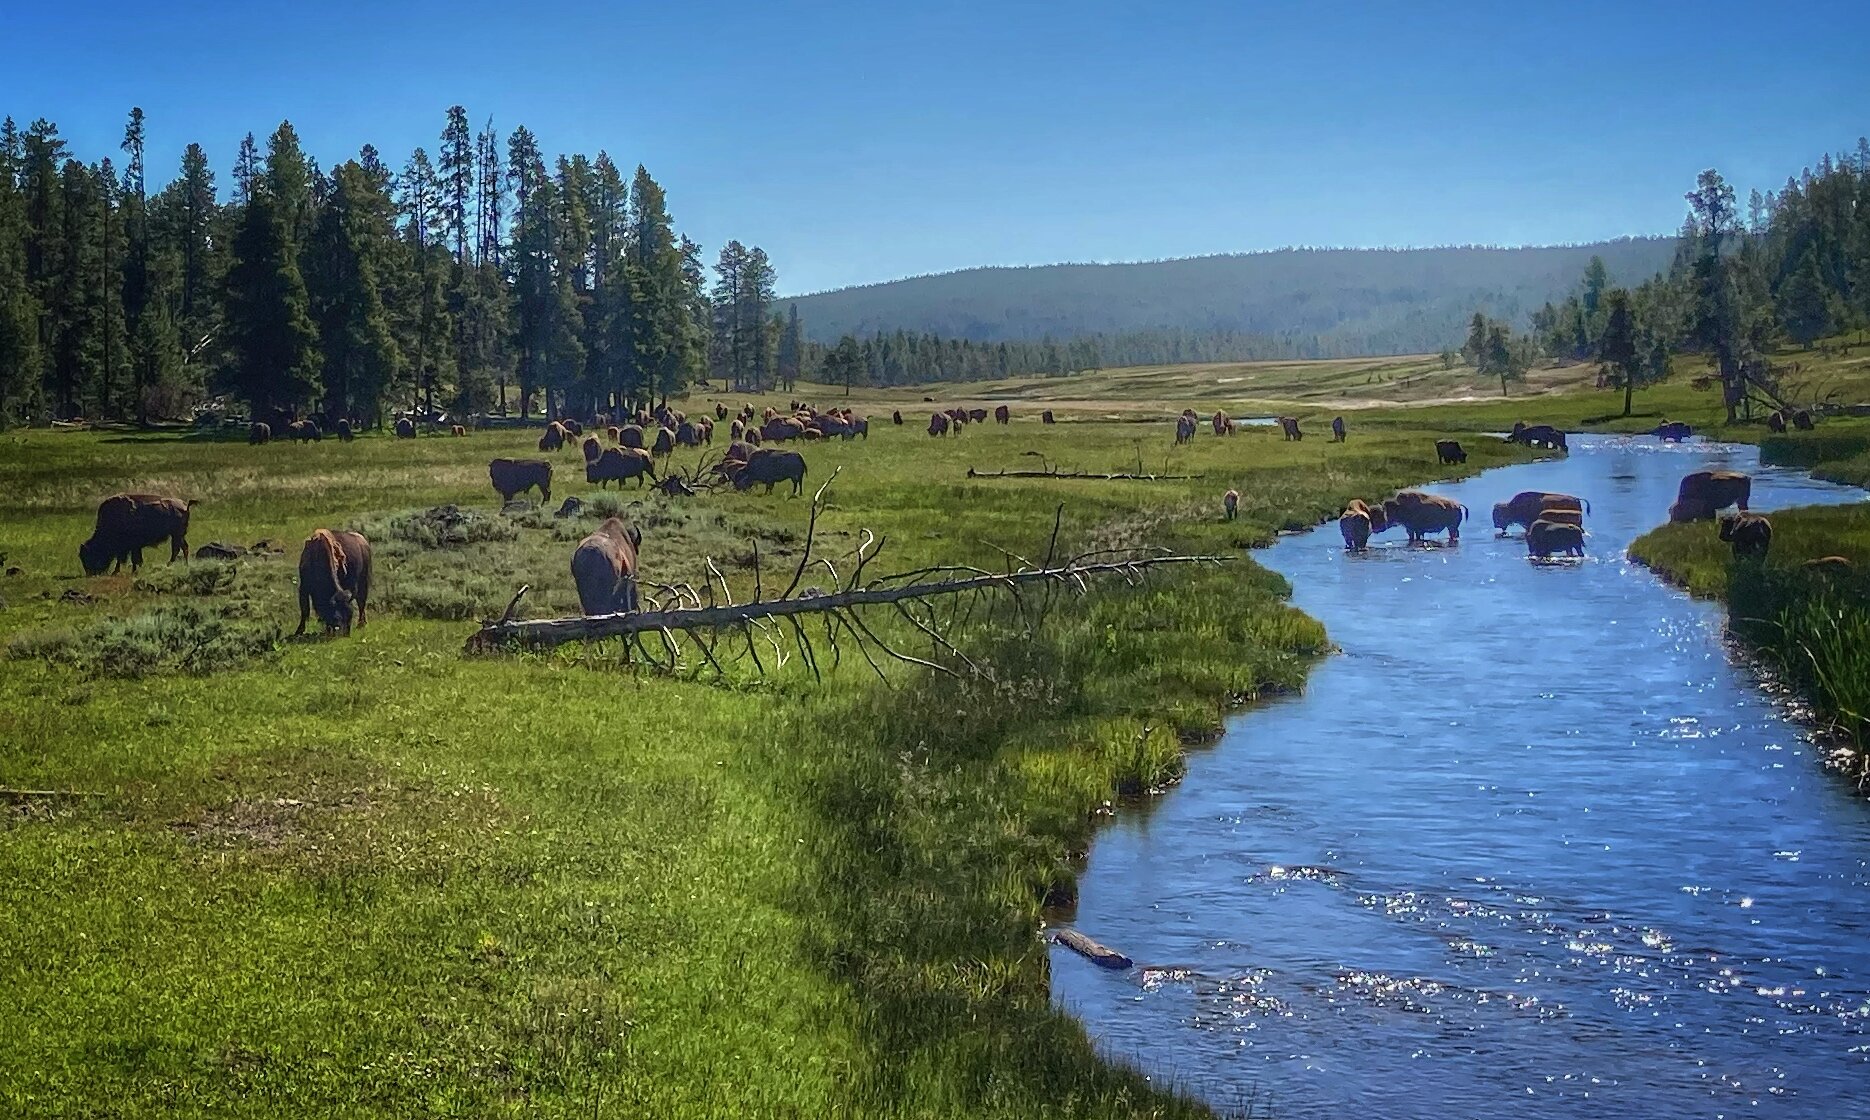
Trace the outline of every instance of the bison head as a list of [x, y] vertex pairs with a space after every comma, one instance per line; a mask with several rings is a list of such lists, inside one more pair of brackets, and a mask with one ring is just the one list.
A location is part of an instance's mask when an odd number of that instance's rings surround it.
[[336, 630], [347, 637], [350, 633], [353, 615], [353, 599], [351, 593], [339, 587], [328, 599], [317, 599], [314, 604], [320, 619], [326, 627]]
[[1506, 502], [1496, 502], [1492, 508], [1492, 518], [1495, 528], [1502, 533], [1506, 532], [1511, 522], [1511, 511], [1510, 504]]
[[94, 536], [81, 543], [78, 551], [82, 567], [87, 576], [99, 576], [105, 574], [109, 567], [113, 558], [105, 544]]

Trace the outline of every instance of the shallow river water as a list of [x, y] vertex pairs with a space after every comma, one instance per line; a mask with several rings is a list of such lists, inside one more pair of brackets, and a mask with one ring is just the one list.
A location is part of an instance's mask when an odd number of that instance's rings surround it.
[[[1106, 1053], [1223, 1107], [1284, 1117], [1647, 1117], [1870, 1117], [1870, 808], [1824, 771], [1813, 745], [1723, 645], [1721, 610], [1673, 591], [1623, 555], [1630, 540], [1662, 521], [1684, 472], [1724, 467], [1754, 474], [1753, 508], [1864, 500], [1865, 493], [1759, 465], [1753, 447], [1585, 436], [1564, 460], [1507, 468], [1432, 489], [1468, 504], [1473, 518], [1457, 547], [1407, 547], [1396, 529], [1360, 557], [1344, 554], [1335, 527], [1285, 539], [1256, 557], [1293, 581], [1295, 604], [1323, 622], [1342, 651], [1317, 666], [1304, 693], [1241, 713], [1217, 745], [1193, 752], [1185, 782], [1148, 806], [1126, 807], [1092, 842], [1075, 925], [1139, 962], [1129, 972], [1108, 972], [1054, 947], [1054, 997], [1083, 1020]], [[1590, 500], [1588, 559], [1581, 565], [1531, 565], [1519, 536], [1495, 539], [1490, 505], [1522, 489], [1564, 490]]]

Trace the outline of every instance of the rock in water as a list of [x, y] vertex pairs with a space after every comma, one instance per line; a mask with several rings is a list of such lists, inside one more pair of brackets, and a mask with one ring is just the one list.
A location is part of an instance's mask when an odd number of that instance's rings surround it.
[[1061, 929], [1053, 932], [1052, 939], [1085, 957], [1100, 967], [1116, 970], [1129, 969], [1134, 962], [1126, 956], [1098, 942], [1081, 932], [1070, 929]]

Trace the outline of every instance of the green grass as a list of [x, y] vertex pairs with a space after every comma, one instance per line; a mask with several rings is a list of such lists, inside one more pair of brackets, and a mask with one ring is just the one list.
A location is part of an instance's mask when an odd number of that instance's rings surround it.
[[1762, 460], [1769, 463], [1807, 468], [1818, 478], [1862, 487], [1870, 486], [1870, 419], [1831, 419], [1812, 432], [1789, 432], [1782, 435], [1769, 435], [1761, 441]]
[[[0, 800], [0, 1113], [11, 1115], [1041, 1116], [1200, 1115], [1156, 1083], [1097, 1061], [1079, 1025], [1049, 1006], [1041, 907], [1071, 895], [1071, 870], [1101, 804], [1178, 777], [1183, 744], [1214, 734], [1229, 707], [1299, 684], [1328, 639], [1242, 551], [1399, 486], [1437, 476], [1431, 428], [1388, 431], [1339, 446], [1256, 433], [1173, 448], [1167, 434], [1116, 423], [990, 425], [937, 441], [875, 409], [871, 440], [806, 447], [810, 488], [837, 474], [818, 546], [841, 566], [867, 528], [889, 541], [875, 571], [1042, 552], [1060, 503], [1067, 548], [1148, 543], [1242, 559], [1060, 598], [1033, 629], [1006, 607], [978, 610], [954, 635], [987, 675], [954, 680], [893, 665], [888, 689], [849, 651], [820, 685], [802, 665], [699, 683], [630, 670], [610, 643], [505, 658], [462, 655], [472, 619], [497, 613], [521, 582], [534, 615], [570, 611], [569, 549], [601, 512], [620, 511], [643, 527], [645, 577], [698, 582], [711, 554], [741, 595], [786, 583], [802, 547], [807, 501], [724, 492], [676, 502], [632, 487], [573, 521], [551, 516], [563, 495], [594, 496], [565, 452], [550, 509], [500, 513], [484, 475], [488, 457], [533, 452], [528, 433], [267, 447], [174, 435], [0, 432], [0, 551], [21, 573], [0, 581], [0, 786], [77, 795]], [[130, 487], [196, 497], [190, 543], [276, 544], [227, 564], [147, 565], [141, 577], [79, 578], [75, 552], [103, 495]], [[371, 621], [348, 640], [292, 639], [296, 548], [313, 527], [351, 525], [377, 541]], [[1068, 466], [1200, 474], [1188, 483], [968, 480], [966, 469], [1030, 466], [1029, 450]], [[197, 652], [202, 633], [231, 619], [264, 639], [227, 657]], [[1524, 450], [1490, 443], [1464, 470], [1524, 460]], [[886, 638], [922, 653], [907, 627], [877, 616]], [[1220, 492], [1242, 491], [1241, 520], [1219, 519]]]
[[[1819, 715], [1832, 723], [1853, 750], [1843, 761], [1861, 783], [1870, 777], [1864, 748], [1870, 744], [1870, 506], [1850, 505], [1781, 510], [1769, 515], [1774, 529], [1770, 554], [1764, 564], [1736, 561], [1712, 522], [1666, 525], [1638, 539], [1630, 548], [1631, 556], [1700, 596], [1718, 598], [1728, 603], [1731, 631], [1772, 660], [1815, 704]], [[1841, 555], [1855, 567], [1845, 575], [1806, 568], [1808, 560]]]

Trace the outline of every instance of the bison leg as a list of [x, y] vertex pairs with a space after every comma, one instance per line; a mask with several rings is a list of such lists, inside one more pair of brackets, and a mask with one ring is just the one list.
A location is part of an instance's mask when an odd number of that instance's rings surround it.
[[304, 635], [310, 614], [312, 601], [309, 592], [303, 585], [302, 580], [299, 592], [299, 603], [301, 611], [301, 616], [297, 628], [294, 633], [295, 637]]
[[174, 563], [179, 556], [185, 564], [189, 561], [188, 545], [184, 535], [176, 535], [172, 540], [172, 551], [170, 563]]

